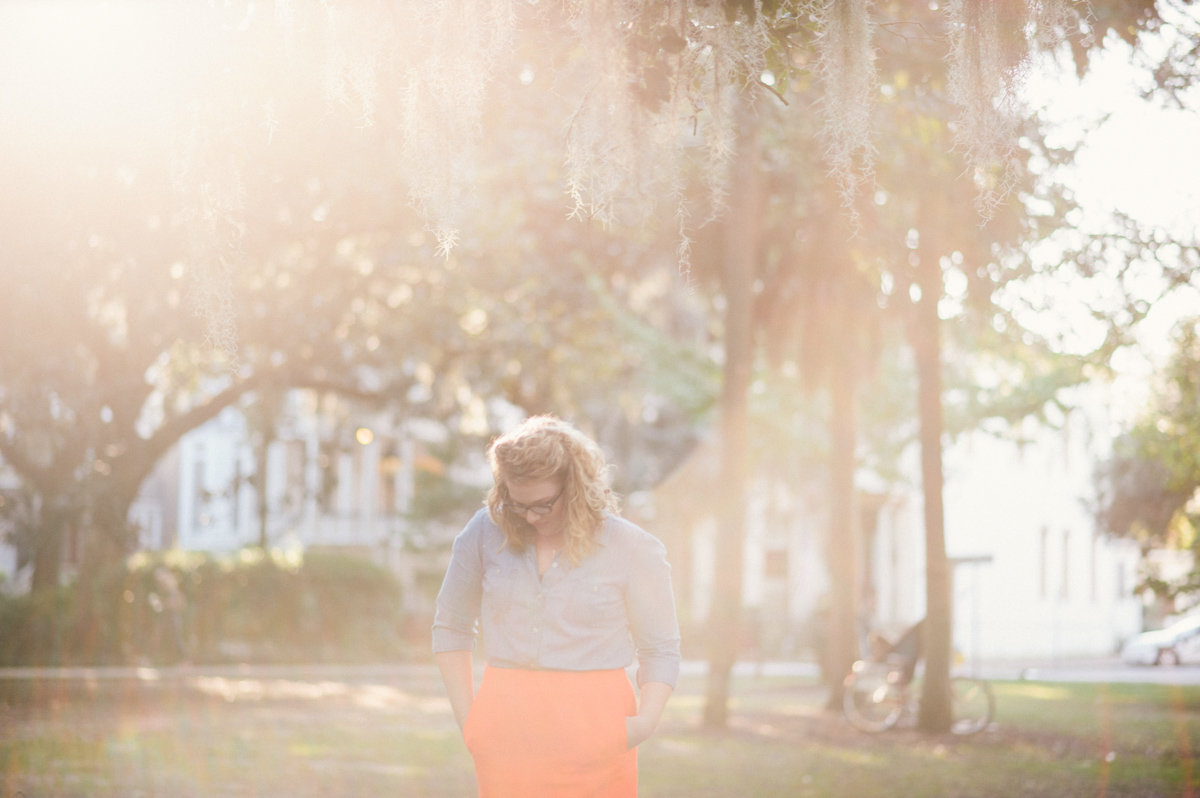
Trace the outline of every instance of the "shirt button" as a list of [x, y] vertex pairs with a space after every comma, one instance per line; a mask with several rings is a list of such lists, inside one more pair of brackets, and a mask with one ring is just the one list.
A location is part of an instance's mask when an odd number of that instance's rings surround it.
[[537, 627], [532, 628], [532, 632], [536, 634], [539, 631]]

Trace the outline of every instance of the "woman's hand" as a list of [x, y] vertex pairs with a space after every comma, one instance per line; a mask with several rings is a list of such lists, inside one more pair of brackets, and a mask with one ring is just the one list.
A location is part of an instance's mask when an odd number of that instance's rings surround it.
[[657, 725], [656, 719], [650, 718], [642, 715], [625, 717], [627, 744], [627, 750], [634, 748], [651, 737]]

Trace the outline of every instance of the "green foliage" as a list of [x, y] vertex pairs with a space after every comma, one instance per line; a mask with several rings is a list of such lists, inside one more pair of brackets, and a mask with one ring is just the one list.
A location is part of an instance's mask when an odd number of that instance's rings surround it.
[[0, 593], [0, 667], [33, 664], [30, 659], [33, 652], [39, 651], [52, 662], [57, 662], [61, 657], [65, 642], [62, 625], [54, 623], [54, 619], [63, 617], [70, 605], [71, 593], [70, 589], [61, 589], [53, 593], [25, 594], [12, 596]]
[[710, 358], [672, 337], [663, 326], [641, 317], [617, 300], [612, 289], [595, 275], [587, 281], [599, 304], [613, 319], [615, 337], [629, 355], [629, 365], [641, 387], [666, 400], [694, 423], [705, 417], [713, 408], [719, 389], [720, 371]]
[[1110, 458], [1097, 468], [1099, 493], [1098, 522], [1112, 535], [1133, 537], [1146, 549], [1180, 542], [1171, 535], [1173, 524], [1195, 490], [1175, 486], [1169, 466], [1160, 456], [1170, 445], [1156, 429], [1141, 427], [1117, 438]]
[[[117, 570], [107, 573], [94, 586], [101, 608], [94, 627], [79, 630], [59, 622], [54, 646], [55, 661], [120, 664], [172, 664], [186, 659], [197, 663], [248, 662], [353, 662], [394, 660], [406, 655], [400, 587], [390, 572], [367, 561], [343, 555], [310, 552], [304, 555], [248, 549], [226, 557], [193, 553], [137, 554]], [[78, 584], [59, 590], [52, 613], [37, 612], [34, 596], [0, 597], [0, 666], [39, 664], [31, 661], [39, 618], [69, 618]], [[163, 572], [169, 572], [183, 598], [177, 604], [164, 584]]]
[[948, 325], [950, 334], [945, 347], [945, 393], [944, 406], [946, 430], [952, 434], [978, 428], [985, 419], [999, 419], [1015, 429], [1023, 419], [1033, 418], [1044, 424], [1055, 426], [1072, 410], [1062, 393], [1063, 389], [1083, 383], [1092, 375], [1088, 358], [1055, 351], [1049, 343], [1023, 330], [1008, 319], [1008, 315], [997, 311], [994, 325], [959, 323]]
[[[1179, 325], [1175, 331], [1175, 351], [1161, 378], [1155, 400], [1138, 423], [1115, 442], [1113, 454], [1098, 470], [1098, 521], [1110, 534], [1135, 537], [1144, 547], [1196, 548], [1198, 544], [1194, 530], [1200, 526], [1200, 513], [1192, 502], [1200, 486], [1200, 321], [1192, 319]], [[1200, 580], [1193, 576], [1187, 591], [1200, 590]]]
[[478, 507], [481, 499], [481, 490], [476, 486], [468, 486], [455, 482], [444, 474], [422, 469], [415, 472], [414, 477], [415, 490], [411, 514], [414, 518], [421, 519], [436, 518], [470, 506]]

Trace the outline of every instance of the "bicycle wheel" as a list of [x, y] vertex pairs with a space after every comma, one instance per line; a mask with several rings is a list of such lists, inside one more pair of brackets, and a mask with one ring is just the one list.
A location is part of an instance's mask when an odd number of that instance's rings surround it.
[[892, 670], [881, 664], [859, 661], [844, 682], [843, 699], [844, 714], [854, 727], [867, 732], [881, 732], [894, 726], [900, 718], [904, 708], [904, 691], [895, 683]]
[[976, 733], [986, 728], [993, 718], [995, 706], [994, 696], [990, 684], [980, 679], [961, 677], [951, 678], [953, 721], [951, 729], [952, 733], [960, 735], [968, 735]]

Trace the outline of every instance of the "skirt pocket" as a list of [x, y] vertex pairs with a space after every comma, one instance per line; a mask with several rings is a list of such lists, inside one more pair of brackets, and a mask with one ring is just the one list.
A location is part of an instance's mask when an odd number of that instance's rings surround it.
[[478, 698], [476, 698], [472, 705], [464, 722], [462, 732], [464, 742], [469, 751], [473, 750], [473, 730], [474, 726], [473, 722], [477, 715], [477, 708]]

